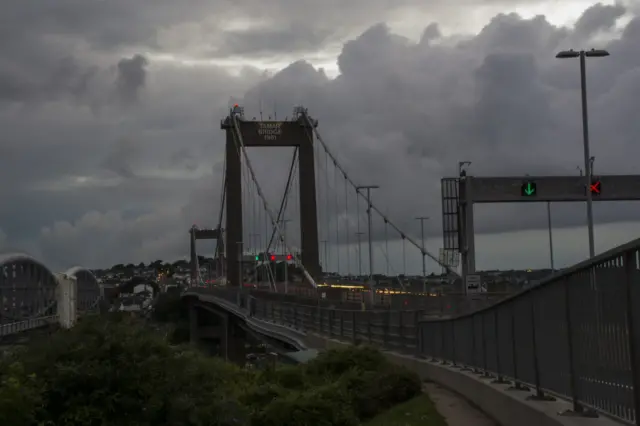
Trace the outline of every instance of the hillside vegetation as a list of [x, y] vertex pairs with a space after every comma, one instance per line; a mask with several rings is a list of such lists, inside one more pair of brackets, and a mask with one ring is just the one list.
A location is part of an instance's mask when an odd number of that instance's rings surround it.
[[417, 376], [409, 371], [389, 364], [381, 353], [366, 347], [353, 347], [345, 350], [324, 352], [307, 365], [273, 368], [262, 371], [246, 370], [216, 358], [208, 357], [185, 345], [175, 345], [162, 333], [153, 331], [142, 322], [120, 314], [86, 319], [71, 330], [64, 330], [0, 360], [0, 424], [15, 426], [47, 425], [64, 426], [139, 426], [143, 425], [190, 426], [356, 426], [397, 404], [411, 399], [420, 393], [420, 382]]

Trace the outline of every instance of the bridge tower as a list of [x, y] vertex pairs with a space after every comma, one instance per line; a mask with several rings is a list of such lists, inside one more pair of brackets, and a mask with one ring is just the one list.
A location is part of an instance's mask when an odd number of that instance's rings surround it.
[[[197, 274], [197, 264], [196, 259], [197, 255], [196, 246], [196, 241], [200, 239], [206, 240], [211, 239], [215, 239], [219, 240], [223, 238], [223, 230], [219, 229], [201, 229], [194, 225], [189, 229], [190, 237], [190, 272], [192, 285], [196, 284]], [[220, 271], [224, 256], [223, 243], [219, 242], [217, 246], [217, 251], [215, 255], [218, 262], [217, 266], [219, 271]]]
[[[301, 238], [301, 262], [312, 277], [317, 277], [320, 272], [316, 193], [313, 128], [318, 126], [316, 120], [311, 124], [301, 115], [293, 120], [277, 121], [250, 121], [236, 114], [239, 124], [240, 136], [245, 147], [269, 148], [274, 147], [298, 147], [299, 190]], [[230, 285], [238, 285], [240, 262], [238, 242], [243, 242], [241, 156], [240, 139], [236, 133], [234, 118], [230, 115], [221, 121], [221, 129], [226, 130], [226, 177], [227, 189], [226, 212], [226, 242], [227, 280]]]

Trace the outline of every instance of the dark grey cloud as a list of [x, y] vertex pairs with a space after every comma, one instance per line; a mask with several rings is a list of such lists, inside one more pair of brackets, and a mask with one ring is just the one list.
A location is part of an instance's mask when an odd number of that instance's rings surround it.
[[599, 31], [606, 30], [610, 30], [615, 24], [618, 19], [623, 16], [626, 11], [624, 6], [620, 4], [612, 5], [607, 5], [597, 4], [587, 10], [575, 24], [575, 33], [581, 37], [588, 37]]
[[[478, 175], [577, 174], [576, 166], [582, 163], [578, 62], [555, 60], [555, 52], [568, 46], [589, 48], [593, 43], [589, 37], [599, 30], [610, 28], [615, 18], [621, 16], [623, 8], [597, 5], [585, 12], [578, 31], [554, 27], [541, 16], [527, 21], [513, 14], [497, 16], [475, 37], [451, 46], [434, 39], [435, 31], [416, 44], [391, 33], [384, 24], [375, 25], [345, 46], [338, 59], [341, 75], [334, 80], [325, 79], [308, 66], [297, 64], [283, 71], [290, 83], [284, 88], [275, 78], [249, 92], [244, 102], [254, 108], [257, 96], [270, 93], [279, 105], [289, 98], [304, 103], [322, 124], [320, 128], [357, 182], [378, 184], [383, 187], [376, 192], [376, 200], [390, 208], [392, 215], [415, 237], [418, 225], [412, 218], [425, 212], [436, 216], [441, 212], [438, 180], [444, 175], [454, 175], [458, 160], [473, 161], [472, 173]], [[593, 154], [597, 157], [596, 168], [599, 173], [639, 173], [637, 164], [626, 155], [637, 150], [630, 142], [638, 131], [638, 123], [630, 117], [640, 84], [637, 65], [631, 50], [638, 44], [635, 29], [640, 21], [637, 17], [629, 23], [620, 38], [601, 46], [612, 51], [610, 59], [589, 62], [590, 100]], [[498, 206], [480, 215], [476, 224], [478, 232], [495, 232], [546, 227], [545, 216], [532, 213], [530, 206]], [[597, 217], [600, 222], [628, 220], [637, 216], [633, 203], [598, 205]], [[584, 223], [583, 206], [572, 205], [555, 222], [557, 226], [575, 226]], [[429, 235], [439, 235], [441, 223], [433, 220], [429, 226]], [[377, 235], [382, 236], [382, 223], [378, 220]], [[430, 182], [427, 188], [417, 182]]]
[[[122, 1], [77, 3], [69, 0], [43, 9], [10, 13], [35, 28], [22, 50], [12, 41], [8, 62], [0, 60], [0, 74], [12, 75], [12, 95], [0, 95], [1, 158], [13, 158], [0, 168], [1, 194], [13, 200], [0, 206], [0, 219], [9, 245], [25, 247], [57, 267], [79, 262], [88, 266], [180, 256], [188, 252], [187, 228], [192, 224], [214, 226], [218, 216], [224, 143], [219, 123], [233, 99], [241, 101], [249, 117], [277, 110], [278, 117], [288, 116], [295, 104], [304, 104], [320, 122], [320, 131], [356, 182], [380, 184], [374, 201], [415, 238], [419, 231], [415, 215], [433, 216], [427, 225], [428, 243], [436, 248], [441, 235], [439, 178], [455, 173], [458, 160], [473, 160], [472, 173], [479, 175], [574, 173], [581, 162], [578, 63], [553, 59], [557, 49], [606, 46], [613, 54], [609, 59], [589, 62], [590, 109], [596, 170], [602, 173], [638, 173], [634, 157], [640, 124], [633, 114], [640, 84], [640, 20], [631, 20], [620, 36], [599, 46], [590, 38], [609, 29], [622, 9], [598, 5], [584, 14], [576, 30], [552, 26], [542, 17], [526, 20], [512, 14], [498, 15], [475, 37], [443, 36], [436, 23], [428, 25], [417, 43], [394, 34], [383, 24], [372, 25], [372, 18], [384, 22], [389, 2], [369, 2], [369, 17], [356, 2], [338, 15], [330, 4], [306, 1], [259, 4], [248, 1], [229, 4], [155, 2], [156, 8]], [[277, 54], [288, 50], [312, 51], [364, 25], [370, 28], [345, 43], [338, 58], [341, 75], [334, 79], [304, 61], [298, 61], [268, 79], [260, 70], [245, 68], [235, 75], [210, 65], [189, 65], [160, 62], [156, 53], [213, 52], [225, 45], [229, 55]], [[476, 228], [483, 233], [543, 228], [545, 211], [528, 206], [478, 207]], [[271, 206], [279, 203], [292, 150], [255, 150], [250, 155]], [[264, 16], [262, 27], [247, 30], [215, 29], [200, 44], [189, 38], [232, 16]], [[596, 205], [596, 221], [613, 222], [636, 218], [634, 204]], [[559, 226], [583, 225], [584, 213], [582, 205], [554, 206], [554, 223]], [[334, 218], [344, 206], [341, 199], [336, 208], [321, 214], [323, 236], [327, 216]], [[317, 18], [304, 27], [293, 24], [295, 14]], [[265, 236], [268, 232], [255, 220], [246, 227]], [[373, 225], [378, 239], [383, 238], [384, 226], [377, 218]], [[117, 95], [131, 95], [127, 108], [120, 108]], [[330, 201], [319, 182], [320, 206]], [[291, 223], [291, 240], [297, 245], [296, 223]], [[348, 195], [352, 218], [354, 196]], [[396, 260], [402, 248], [394, 242]], [[73, 15], [61, 16], [73, 5]], [[413, 6], [406, 0], [396, 8]], [[295, 32], [308, 34], [296, 40]], [[25, 3], [10, 1], [12, 8]], [[26, 30], [15, 30], [26, 39]], [[433, 10], [445, 10], [439, 2]]]
[[131, 164], [136, 154], [136, 150], [134, 142], [126, 137], [118, 141], [113, 152], [108, 155], [105, 159], [103, 165], [105, 169], [114, 173], [118, 176], [126, 179], [135, 177], [135, 171]]
[[117, 65], [117, 77], [116, 82], [117, 90], [120, 100], [127, 104], [135, 103], [138, 99], [140, 92], [144, 89], [147, 78], [147, 70], [148, 60], [143, 56], [138, 54], [130, 58], [124, 58], [119, 61]]

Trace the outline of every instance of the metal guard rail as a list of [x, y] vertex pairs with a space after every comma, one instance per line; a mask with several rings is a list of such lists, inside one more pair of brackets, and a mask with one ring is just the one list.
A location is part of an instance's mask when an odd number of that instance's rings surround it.
[[443, 363], [470, 369], [480, 374], [496, 376], [497, 381], [514, 381], [515, 389], [527, 390], [530, 385], [535, 391], [534, 399], [544, 400], [553, 395], [572, 400], [574, 413], [594, 417], [597, 411], [629, 424], [639, 425], [640, 395], [638, 345], [640, 341], [640, 312], [634, 312], [633, 306], [640, 306], [640, 281], [639, 264], [640, 238], [565, 270], [547, 279], [535, 286], [480, 310], [451, 318], [420, 321], [420, 354]]
[[640, 340], [640, 312], [634, 312], [633, 305], [640, 306], [640, 238], [565, 270], [545, 280], [538, 285], [479, 310], [445, 319], [424, 319], [425, 310], [384, 310], [364, 311], [335, 309], [264, 299], [260, 295], [229, 288], [214, 290], [218, 295], [249, 310], [251, 315], [304, 331], [309, 331], [356, 343], [366, 343], [473, 371], [485, 377], [494, 377], [498, 383], [513, 383], [513, 390], [534, 390], [531, 399], [544, 400], [554, 399], [551, 395], [572, 400], [574, 413], [593, 417], [597, 411], [628, 424], [640, 425], [640, 377], [638, 347]]

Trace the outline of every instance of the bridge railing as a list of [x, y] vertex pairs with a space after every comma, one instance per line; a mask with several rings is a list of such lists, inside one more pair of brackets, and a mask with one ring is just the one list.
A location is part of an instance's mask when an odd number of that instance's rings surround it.
[[593, 416], [596, 410], [618, 419], [635, 424], [640, 406], [640, 395], [638, 345], [640, 341], [640, 312], [633, 310], [640, 302], [640, 279], [639, 262], [640, 240], [635, 240], [564, 271], [542, 282], [536, 286], [481, 310], [445, 320], [420, 321], [420, 354], [443, 363], [470, 369], [484, 375], [492, 375], [499, 381], [507, 380], [515, 382], [517, 388], [533, 387], [536, 399], [548, 399], [550, 394], [569, 399], [573, 402], [573, 412]]
[[318, 306], [303, 305], [259, 298], [249, 294], [241, 294], [242, 304], [247, 307], [251, 316], [296, 329], [303, 332], [313, 332], [356, 344], [365, 343], [382, 348], [391, 349], [418, 356], [419, 341], [418, 324], [423, 315], [423, 311], [417, 310], [393, 311], [389, 310], [375, 310], [359, 311], [352, 309], [337, 309]]
[[544, 400], [560, 397], [573, 401], [573, 412], [593, 416], [598, 411], [616, 419], [635, 424], [640, 402], [640, 363], [640, 313], [633, 308], [640, 305], [640, 238], [566, 270], [524, 291], [480, 310], [446, 319], [429, 319], [428, 310], [373, 310], [363, 311], [304, 305], [261, 297], [261, 293], [239, 292], [227, 288], [226, 300], [239, 302], [254, 316], [294, 328], [356, 343], [367, 343], [426, 358], [493, 378], [498, 382], [512, 383], [514, 389], [534, 390], [533, 399]]
[[[493, 304], [510, 296], [512, 293], [480, 293], [470, 296], [458, 293], [428, 294], [376, 294], [374, 309], [383, 310], [423, 310], [425, 316], [434, 317], [448, 317], [474, 311]], [[355, 310], [362, 311], [362, 303], [350, 300], [345, 300], [335, 295], [330, 298], [321, 298], [317, 296], [297, 293], [272, 292], [267, 289], [259, 288], [257, 289], [244, 289], [249, 293], [260, 299], [276, 301], [283, 303], [293, 303], [303, 305], [317, 306], [334, 309]], [[236, 290], [227, 290], [230, 288], [219, 286], [211, 286], [209, 287], [192, 287], [189, 291], [214, 294], [225, 297], [225, 292], [232, 291], [231, 299], [235, 298]]]

